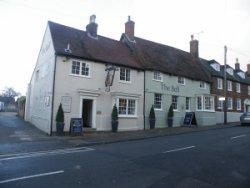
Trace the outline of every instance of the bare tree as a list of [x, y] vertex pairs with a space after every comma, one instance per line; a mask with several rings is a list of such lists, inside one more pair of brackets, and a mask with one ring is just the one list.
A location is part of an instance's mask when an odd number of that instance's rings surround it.
[[2, 93], [1, 96], [5, 97], [9, 97], [14, 98], [21, 95], [20, 94], [20, 93], [16, 91], [11, 87], [6, 87]]

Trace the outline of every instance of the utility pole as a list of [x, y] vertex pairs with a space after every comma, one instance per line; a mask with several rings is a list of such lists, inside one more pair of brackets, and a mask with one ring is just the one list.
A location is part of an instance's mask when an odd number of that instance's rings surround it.
[[225, 99], [224, 104], [224, 124], [227, 124], [227, 81], [226, 74], [227, 70], [226, 72], [227, 68], [226, 66], [227, 64], [227, 47], [225, 44], [224, 49], [224, 95]]

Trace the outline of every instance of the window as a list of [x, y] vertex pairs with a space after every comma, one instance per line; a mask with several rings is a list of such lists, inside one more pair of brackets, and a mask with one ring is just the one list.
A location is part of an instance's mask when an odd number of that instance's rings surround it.
[[248, 95], [250, 95], [250, 86], [248, 86]]
[[155, 71], [154, 74], [154, 80], [159, 81], [163, 81], [163, 77], [161, 73], [157, 71]]
[[231, 68], [227, 68], [227, 70], [226, 70], [228, 74], [229, 74], [233, 76], [233, 69]]
[[185, 78], [184, 77], [180, 77], [179, 75], [178, 79], [178, 83], [182, 85], [185, 85]]
[[119, 115], [131, 116], [135, 116], [136, 114], [136, 101], [133, 99], [129, 99], [119, 98], [119, 100], [118, 111]]
[[213, 98], [209, 96], [205, 96], [204, 99], [205, 110], [212, 110], [214, 105], [213, 102]]
[[240, 93], [241, 91], [240, 83], [236, 83], [236, 92]]
[[158, 94], [156, 92], [154, 95], [154, 108], [156, 109], [160, 109], [161, 111], [162, 107], [162, 94]]
[[228, 97], [228, 99], [227, 104], [228, 102], [227, 106], [228, 104], [228, 109], [232, 109], [233, 107], [233, 103], [232, 98]]
[[214, 110], [214, 98], [213, 96], [205, 95], [203, 96], [197, 96], [196, 101], [197, 99], [197, 110], [212, 111]]
[[200, 88], [201, 88], [205, 89], [206, 87], [206, 83], [204, 82], [200, 82]]
[[190, 109], [190, 98], [188, 97], [186, 97], [186, 110], [189, 111]]
[[81, 75], [84, 76], [89, 77], [90, 71], [89, 64], [87, 63], [82, 62], [78, 61], [72, 61], [71, 74], [77, 75]]
[[221, 78], [217, 78], [217, 89], [223, 89], [223, 80]]
[[237, 100], [236, 107], [237, 105], [237, 110], [241, 110], [241, 99], [238, 98]]
[[228, 91], [232, 91], [232, 82], [231, 81], [227, 81], [227, 85]]
[[245, 79], [245, 73], [243, 72], [238, 72], [238, 74], [241, 78]]
[[218, 96], [217, 107], [219, 109], [223, 109], [223, 105], [224, 101], [222, 100], [218, 100], [221, 98], [219, 97]]
[[129, 82], [130, 82], [130, 69], [124, 68], [120, 68], [120, 81]]
[[210, 65], [217, 71], [220, 71], [220, 65], [216, 63], [214, 63]]
[[178, 110], [178, 96], [172, 96], [172, 102], [173, 110]]

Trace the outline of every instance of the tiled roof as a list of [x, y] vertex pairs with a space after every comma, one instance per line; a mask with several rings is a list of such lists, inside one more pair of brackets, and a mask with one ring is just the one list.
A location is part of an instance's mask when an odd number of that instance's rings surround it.
[[210, 78], [208, 73], [204, 69], [199, 62], [199, 60], [195, 60], [191, 54], [176, 48], [165, 45], [147, 40], [141, 38], [135, 37], [135, 43], [131, 43], [130, 48], [134, 51], [138, 58], [141, 62], [143, 67], [148, 70], [154, 70], [173, 75], [181, 76], [196, 80], [200, 80], [210, 82]]
[[[98, 38], [96, 39], [89, 37], [85, 31], [76, 29], [49, 21], [48, 24], [50, 29], [55, 50], [58, 55], [65, 55], [75, 57], [82, 58], [90, 60], [103, 62], [108, 63], [140, 69], [140, 66], [133, 55], [122, 42], [101, 36], [98, 35]], [[70, 44], [71, 53], [65, 52], [68, 44]]]

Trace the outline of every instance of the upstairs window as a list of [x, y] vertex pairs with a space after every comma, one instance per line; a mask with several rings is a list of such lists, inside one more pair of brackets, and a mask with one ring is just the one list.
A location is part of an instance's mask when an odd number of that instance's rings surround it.
[[220, 71], [220, 65], [216, 63], [214, 63], [210, 65], [214, 68], [212, 69], [215, 69], [216, 71]]
[[155, 71], [154, 74], [154, 80], [159, 81], [163, 81], [163, 77], [162, 73], [161, 73], [157, 71]]
[[227, 81], [227, 87], [228, 91], [232, 91], [232, 81]]
[[130, 82], [130, 69], [126, 68], [120, 68], [120, 81], [126, 82]]
[[223, 80], [221, 78], [217, 78], [217, 89], [223, 89]]
[[83, 76], [89, 77], [90, 73], [90, 71], [89, 64], [84, 62], [76, 61], [72, 61], [71, 72], [71, 74]]
[[236, 83], [236, 92], [238, 93], [242, 92], [241, 91], [240, 83]]
[[228, 74], [231, 74], [229, 75], [233, 76], [233, 69], [231, 68], [227, 68], [227, 70], [226, 70]]
[[206, 83], [204, 82], [200, 82], [200, 88], [205, 89], [206, 87]]
[[178, 83], [182, 85], [185, 85], [185, 78], [184, 77], [180, 77], [179, 75], [178, 79]]

